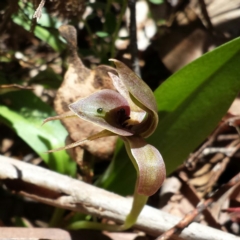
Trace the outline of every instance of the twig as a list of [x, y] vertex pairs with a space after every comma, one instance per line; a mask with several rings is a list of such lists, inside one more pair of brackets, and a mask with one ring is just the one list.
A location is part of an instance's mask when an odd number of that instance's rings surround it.
[[130, 32], [130, 49], [132, 66], [132, 70], [140, 77], [141, 77], [141, 74], [139, 64], [138, 54], [137, 39], [136, 19], [136, 0], [128, 0], [128, 4], [130, 11], [130, 24], [129, 28]]
[[239, 173], [231, 179], [228, 183], [223, 185], [213, 196], [207, 199], [203, 202], [199, 204], [199, 206], [189, 213], [187, 214], [186, 215], [180, 222], [170, 229], [157, 238], [156, 240], [165, 240], [170, 239], [173, 235], [178, 233], [182, 231], [185, 228], [201, 213], [207, 208], [214, 202], [215, 202], [225, 193], [234, 186], [235, 186], [240, 183], [240, 173]]
[[46, 0], [41, 0], [40, 4], [39, 5], [34, 13], [33, 18], [36, 18], [37, 20], [41, 18], [42, 14], [42, 8], [44, 7]]
[[[71, 178], [36, 166], [6, 157], [0, 156], [0, 161], [1, 165], [0, 172], [0, 180], [12, 191], [50, 205], [62, 208], [94, 215], [100, 217], [108, 218], [120, 223], [124, 221], [131, 207], [131, 200], [88, 184]], [[145, 206], [134, 227], [155, 236], [159, 236], [161, 233], [166, 231], [178, 222], [179, 218], [163, 212], [148, 206]], [[181, 240], [191, 240], [193, 235], [195, 240], [227, 240], [239, 240], [236, 236], [196, 223], [192, 223], [189, 227], [183, 230], [179, 236], [174, 236], [174, 239]]]
[[234, 117], [229, 120], [229, 126], [231, 126], [235, 128], [238, 134], [238, 135], [240, 139], [240, 126], [239, 128], [240, 124], [240, 116], [236, 117]]
[[235, 128], [238, 133], [238, 128], [237, 128], [240, 123], [240, 116], [236, 117], [229, 118], [226, 120], [219, 126], [217, 128], [210, 136], [206, 142], [195, 152], [189, 157], [186, 163], [186, 165], [192, 166], [191, 165], [193, 164], [194, 160], [198, 158], [201, 153], [216, 140], [217, 136], [226, 128], [230, 126], [235, 127]]
[[42, 9], [44, 6], [46, 0], [41, 0], [38, 7], [37, 8], [32, 17], [31, 25], [30, 28], [30, 32], [34, 34], [35, 28], [37, 24], [37, 21], [41, 18], [42, 14]]
[[198, 0], [199, 2], [200, 7], [204, 18], [206, 22], [208, 30], [212, 32], [213, 32], [214, 28], [213, 26], [207, 10], [205, 1], [203, 0]]

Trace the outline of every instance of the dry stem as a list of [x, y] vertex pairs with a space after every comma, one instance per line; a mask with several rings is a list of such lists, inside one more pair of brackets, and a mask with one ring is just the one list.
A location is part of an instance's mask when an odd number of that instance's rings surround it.
[[[18, 193], [44, 203], [54, 206], [62, 208], [94, 215], [100, 217], [111, 219], [119, 223], [122, 223], [129, 212], [131, 207], [131, 200], [107, 191], [60, 174], [17, 160], [6, 157], [0, 155], [1, 168], [0, 169], [0, 178], [5, 185], [14, 192]], [[135, 226], [135, 228], [142, 230], [154, 236], [158, 236], [178, 223], [180, 219], [171, 215], [148, 206], [145, 206]], [[194, 240], [226, 240], [237, 240], [239, 238], [231, 234], [196, 223], [192, 223], [187, 228], [183, 230], [179, 236], [174, 236], [174, 239]]]

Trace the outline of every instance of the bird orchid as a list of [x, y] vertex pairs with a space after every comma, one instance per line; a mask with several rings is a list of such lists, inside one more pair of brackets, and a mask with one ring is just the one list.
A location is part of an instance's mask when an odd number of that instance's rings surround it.
[[79, 117], [85, 120], [93, 123], [103, 128], [102, 131], [83, 140], [78, 141], [63, 147], [48, 151], [51, 152], [67, 149], [81, 145], [84, 142], [108, 136], [119, 136], [124, 142], [128, 154], [137, 172], [137, 177], [132, 208], [123, 225], [117, 226], [117, 225], [106, 227], [100, 227], [94, 223], [88, 228], [93, 228], [113, 230], [124, 230], [132, 226], [136, 221], [149, 196], [153, 195], [161, 186], [166, 176], [165, 164], [161, 155], [157, 149], [151, 145], [146, 143], [144, 139], [151, 135], [156, 129], [158, 122], [157, 105], [152, 91], [136, 74], [120, 61], [113, 59], [109, 59], [116, 64], [117, 75], [112, 73], [108, 73], [117, 91], [108, 89], [98, 91], [69, 105], [70, 111], [54, 117], [47, 118], [44, 123], [52, 120], [61, 119], [68, 117]]

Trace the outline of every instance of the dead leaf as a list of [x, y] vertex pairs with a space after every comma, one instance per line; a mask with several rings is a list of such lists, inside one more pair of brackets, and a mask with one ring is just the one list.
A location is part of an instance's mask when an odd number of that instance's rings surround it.
[[231, 106], [228, 111], [230, 114], [235, 115], [240, 115], [240, 98], [236, 98], [233, 102]]
[[[60, 114], [69, 110], [68, 105], [77, 100], [88, 96], [94, 92], [105, 88], [114, 89], [112, 82], [108, 74], [108, 72], [116, 73], [115, 69], [111, 67], [103, 65], [98, 66], [95, 70], [91, 70], [85, 67], [78, 55], [77, 50], [77, 37], [75, 28], [71, 26], [66, 25], [59, 28], [60, 33], [67, 41], [69, 49], [69, 65], [62, 84], [60, 88], [58, 89], [54, 103], [55, 111]], [[88, 151], [93, 155], [101, 159], [108, 159], [113, 153], [116, 141], [116, 137], [109, 137], [84, 143], [81, 147], [71, 150], [71, 153], [82, 168], [85, 163], [82, 162], [84, 153], [83, 149]], [[63, 119], [62, 121], [69, 133], [70, 141], [75, 141], [87, 138], [87, 137], [96, 133], [103, 129], [79, 118]]]

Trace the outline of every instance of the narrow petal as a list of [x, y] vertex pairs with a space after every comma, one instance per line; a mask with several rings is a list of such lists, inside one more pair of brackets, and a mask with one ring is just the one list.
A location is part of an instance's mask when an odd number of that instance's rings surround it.
[[113, 90], [105, 89], [94, 93], [87, 97], [79, 100], [69, 105], [70, 110], [71, 110], [81, 118], [88, 121], [93, 123], [118, 135], [124, 136], [128, 136], [133, 135], [132, 131], [124, 125], [125, 121], [129, 118], [130, 112], [130, 108], [126, 99], [117, 92]]
[[125, 143], [128, 154], [132, 161], [137, 171], [137, 180], [136, 189], [137, 193], [149, 196], [153, 195], [161, 186], [166, 177], [166, 171], [164, 162], [162, 156], [156, 148], [149, 144], [147, 144], [143, 138], [136, 136], [131, 136], [129, 137], [122, 137]]
[[69, 112], [66, 112], [62, 114], [55, 116], [46, 118], [43, 122], [42, 125], [43, 125], [48, 122], [51, 121], [56, 120], [60, 120], [65, 118], [76, 117], [77, 117], [77, 115], [71, 111], [67, 111]]
[[59, 151], [73, 148], [79, 146], [83, 143], [89, 140], [87, 139], [82, 139], [84, 140], [80, 140], [73, 143], [69, 144], [65, 146], [50, 150], [49, 150], [45, 153], [50, 153]]
[[106, 130], [104, 130], [100, 132], [89, 137], [85, 139], [74, 142], [63, 147], [57, 148], [58, 149], [53, 149], [46, 152], [48, 153], [64, 150], [72, 148], [79, 146], [83, 143], [87, 141], [90, 141], [98, 139], [104, 137], [112, 136], [116, 135], [111, 132]]

